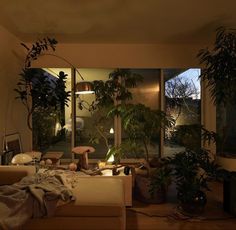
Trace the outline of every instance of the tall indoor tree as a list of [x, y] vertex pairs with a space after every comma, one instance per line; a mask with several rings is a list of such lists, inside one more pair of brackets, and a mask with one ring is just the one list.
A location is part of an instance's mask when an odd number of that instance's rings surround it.
[[[215, 41], [212, 48], [207, 48], [200, 50], [197, 57], [199, 58], [201, 64], [203, 64], [202, 72], [200, 76], [202, 80], [206, 81], [207, 87], [210, 91], [212, 100], [216, 106], [218, 111], [216, 116], [220, 116], [217, 126], [218, 126], [217, 134], [218, 133], [217, 149], [219, 154], [224, 154], [225, 151], [235, 151], [236, 149], [229, 149], [230, 143], [226, 142], [229, 136], [233, 133], [236, 135], [235, 127], [236, 123], [235, 115], [236, 109], [235, 110], [236, 104], [236, 29], [229, 29], [221, 27], [216, 30], [216, 36]], [[235, 142], [232, 140], [231, 144]]]
[[33, 61], [38, 59], [42, 55], [50, 50], [55, 51], [57, 41], [54, 39], [48, 37], [37, 41], [31, 45], [31, 47], [23, 43], [20, 44], [27, 50], [26, 56], [24, 61], [24, 65], [20, 74], [20, 78], [17, 84], [17, 88], [14, 90], [18, 93], [17, 99], [21, 100], [27, 111], [27, 124], [28, 128], [32, 131], [32, 126], [31, 121], [32, 115], [37, 109], [42, 108], [45, 110], [49, 108], [62, 109], [69, 101], [70, 92], [65, 92], [65, 82], [68, 76], [62, 72], [60, 72], [57, 79], [51, 80], [45, 77], [43, 72], [41, 69], [37, 69], [31, 68]]

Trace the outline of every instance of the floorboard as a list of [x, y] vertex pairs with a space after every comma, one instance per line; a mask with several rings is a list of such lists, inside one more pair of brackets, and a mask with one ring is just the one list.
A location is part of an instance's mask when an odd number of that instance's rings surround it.
[[229, 214], [223, 211], [223, 194], [222, 183], [216, 182], [212, 182], [210, 185], [211, 191], [207, 193], [207, 197], [208, 201], [203, 214], [199, 216], [193, 217], [189, 217], [180, 213], [177, 208], [178, 204], [176, 199], [175, 192], [174, 188], [170, 188], [167, 199], [167, 202], [163, 204], [146, 204], [138, 201], [134, 199], [132, 207], [127, 208], [127, 230], [183, 230], [223, 230], [221, 229], [230, 230], [236, 230], [236, 217]]

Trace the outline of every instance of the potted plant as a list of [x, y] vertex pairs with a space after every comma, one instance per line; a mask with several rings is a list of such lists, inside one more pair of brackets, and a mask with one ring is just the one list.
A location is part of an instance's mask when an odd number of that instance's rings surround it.
[[[160, 170], [156, 170], [156, 167], [151, 167], [150, 160], [149, 147], [155, 139], [157, 141], [161, 129], [173, 125], [174, 121], [161, 110], [154, 110], [142, 104], [131, 104], [127, 102], [132, 98], [132, 94], [129, 89], [136, 86], [138, 82], [142, 80], [141, 76], [132, 72], [127, 69], [116, 69], [109, 75], [109, 79], [106, 81], [94, 81], [95, 100], [90, 107], [92, 113], [105, 108], [109, 108], [105, 117], [109, 117], [113, 118], [117, 117], [121, 118], [122, 127], [125, 133], [125, 138], [123, 138], [122, 142], [119, 146], [113, 145], [109, 145], [107, 139], [107, 131], [103, 129], [102, 123], [99, 132], [94, 132], [91, 140], [96, 141], [101, 138], [105, 141], [108, 151], [105, 159], [109, 159], [111, 155], [114, 155], [116, 165], [120, 163], [120, 159], [129, 156], [133, 156], [134, 158], [143, 157], [145, 158], [145, 169], [146, 175], [141, 177], [140, 182], [143, 178], [149, 185], [151, 182], [151, 177], [155, 182], [157, 180], [159, 172], [162, 179], [167, 178], [163, 183], [163, 187], [169, 179], [164, 168]], [[140, 186], [147, 190], [148, 197], [153, 196], [155, 190], [164, 191], [164, 189], [157, 189], [157, 186], [153, 182], [151, 187], [149, 186]], [[99, 122], [94, 126], [100, 126]], [[157, 166], [160, 166], [159, 162]], [[137, 175], [137, 181], [139, 176]]]
[[15, 90], [18, 96], [15, 98], [21, 100], [27, 111], [27, 125], [30, 131], [32, 131], [32, 123], [34, 123], [33, 142], [34, 144], [33, 149], [39, 149], [41, 151], [62, 135], [63, 135], [63, 131], [56, 136], [52, 135], [53, 131], [49, 124], [59, 122], [63, 128], [65, 124], [64, 117], [63, 117], [65, 106], [68, 106], [70, 92], [65, 90], [66, 89], [65, 84], [67, 76], [64, 72], [60, 72], [57, 78], [49, 78], [45, 76], [45, 72], [41, 69], [31, 68], [32, 62], [49, 50], [55, 51], [57, 41], [48, 37], [37, 41], [30, 47], [22, 42], [21, 44], [27, 51], [19, 81]]
[[[126, 139], [120, 146], [113, 149], [114, 150], [109, 153], [119, 157], [129, 154], [130, 150], [134, 150], [140, 153], [144, 156], [145, 160], [143, 164], [142, 169], [136, 170], [135, 181], [135, 195], [137, 199], [150, 203], [160, 203], [164, 201], [166, 188], [170, 178], [168, 173], [168, 169], [162, 166], [158, 156], [152, 160], [150, 159], [149, 148], [153, 141], [157, 140], [160, 133], [160, 130], [171, 126], [175, 123], [172, 118], [167, 116], [163, 111], [157, 110], [153, 110], [146, 106], [142, 104], [122, 104], [113, 108], [110, 112], [110, 114], [117, 115], [117, 114], [121, 117], [122, 125], [126, 135]], [[163, 192], [161, 196], [154, 195], [154, 191], [159, 192]], [[159, 188], [157, 182], [162, 179], [162, 182]], [[128, 148], [124, 148], [125, 146], [129, 146]]]
[[204, 210], [204, 207], [207, 201], [205, 190], [209, 190], [208, 181], [214, 179], [221, 177], [223, 172], [215, 161], [211, 159], [210, 152], [204, 149], [201, 148], [193, 150], [187, 149], [184, 151], [177, 153], [172, 157], [167, 157], [164, 162], [172, 168], [172, 172], [173, 180], [176, 184], [177, 194], [177, 198], [179, 201], [179, 208], [186, 213], [194, 215], [199, 214]]
[[[121, 104], [125, 104], [128, 100], [132, 99], [132, 93], [130, 92], [130, 88], [134, 88], [138, 83], [142, 81], [142, 76], [133, 72], [128, 69], [116, 69], [109, 74], [109, 79], [105, 81], [101, 80], [95, 80], [93, 83], [95, 94], [95, 99], [92, 104], [88, 106], [90, 112], [93, 117], [93, 125], [95, 128], [94, 132], [88, 134], [91, 143], [96, 144], [100, 143], [100, 140], [104, 142], [107, 149], [108, 155], [106, 156], [107, 160], [115, 151], [116, 153], [116, 163], [118, 163], [122, 153], [118, 149], [129, 147], [123, 143], [121, 146], [113, 146], [108, 140], [110, 135], [109, 130], [106, 126], [108, 119], [113, 119], [120, 114], [116, 113], [113, 113], [114, 108], [118, 108]], [[79, 107], [81, 110], [84, 109], [83, 102]]]
[[197, 124], [190, 125], [185, 125], [179, 126], [176, 130], [173, 135], [176, 140], [183, 146], [185, 147], [185, 150], [175, 154], [171, 157], [164, 158], [165, 163], [171, 167], [172, 171], [172, 181], [176, 184], [177, 194], [177, 198], [179, 201], [179, 206], [181, 211], [188, 214], [193, 215], [197, 215], [203, 212], [207, 199], [205, 192], [205, 190], [209, 190], [208, 183], [210, 181], [213, 179], [219, 179], [224, 176], [224, 172], [216, 162], [211, 152], [201, 147], [201, 142], [206, 143], [215, 142], [218, 138], [214, 132], [210, 132], [201, 125]]
[[[153, 203], [158, 203], [156, 204], [162, 203], [166, 201], [167, 191], [169, 186], [171, 182], [171, 168], [168, 166], [164, 164], [160, 164], [159, 166], [155, 168], [151, 174], [150, 179], [144, 179], [145, 182], [147, 182], [146, 186], [148, 189], [148, 193], [144, 194], [139, 194], [135, 196], [137, 197], [138, 195], [139, 199], [145, 198], [143, 200], [144, 202]], [[147, 191], [146, 189], [138, 190], [138, 192], [136, 188], [136, 194], [139, 192], [143, 191]], [[143, 180], [141, 179], [140, 179], [138, 180]]]
[[216, 30], [216, 38], [214, 44], [212, 48], [207, 48], [200, 50], [197, 56], [199, 58], [200, 62], [204, 66], [201, 73], [200, 78], [206, 82], [206, 87], [210, 90], [211, 98], [214, 103], [216, 107], [217, 113], [217, 137], [218, 137], [216, 142], [217, 152], [218, 155], [223, 156], [234, 154], [236, 150], [235, 141], [235, 129], [236, 121], [235, 117], [236, 107], [236, 42], [236, 31], [233, 29], [228, 29], [221, 27]]

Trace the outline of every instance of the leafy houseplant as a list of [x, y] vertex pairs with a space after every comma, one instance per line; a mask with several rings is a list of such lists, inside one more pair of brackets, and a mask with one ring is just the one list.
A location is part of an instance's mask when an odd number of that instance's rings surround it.
[[[19, 95], [15, 98], [20, 100], [27, 110], [27, 126], [32, 132], [34, 128], [33, 137], [33, 148], [42, 151], [63, 134], [63, 130], [55, 136], [51, 127], [55, 127], [55, 124], [59, 122], [62, 128], [65, 124], [64, 115], [65, 106], [68, 106], [70, 92], [67, 93], [65, 83], [68, 76], [61, 71], [57, 78], [51, 78], [45, 75], [45, 72], [41, 69], [31, 68], [32, 61], [36, 60], [42, 55], [49, 50], [55, 51], [57, 40], [49, 38], [45, 38], [32, 44], [30, 49], [26, 44], [22, 43], [21, 44], [27, 51], [26, 57], [24, 63], [16, 89], [14, 89]], [[32, 123], [30, 122], [32, 117]]]
[[150, 198], [149, 202], [154, 203], [161, 203], [166, 201], [166, 196], [168, 187], [171, 182], [171, 168], [166, 165], [160, 165], [160, 167], [156, 168], [153, 172], [151, 176], [149, 186], [148, 184]]
[[[117, 150], [117, 146], [111, 146], [108, 141], [109, 135], [109, 130], [106, 130], [105, 124], [109, 118], [115, 119], [113, 118], [119, 114], [111, 114], [111, 110], [115, 107], [116, 109], [117, 104], [123, 104], [128, 100], [132, 99], [132, 95], [129, 88], [135, 88], [138, 82], [142, 81], [142, 76], [138, 74], [134, 73], [128, 69], [116, 69], [109, 74], [109, 79], [105, 81], [99, 80], [95, 80], [93, 83], [95, 94], [95, 99], [93, 103], [89, 106], [89, 110], [95, 119], [94, 118], [94, 123], [95, 131], [90, 136], [90, 141], [93, 143], [99, 143], [102, 139], [106, 146], [109, 153], [107, 156], [107, 160], [111, 154], [113, 154], [115, 150]], [[115, 151], [117, 156], [122, 152]], [[80, 109], [83, 109], [83, 106], [80, 106]], [[117, 157], [116, 160], [119, 161], [118, 158], [120, 157]], [[122, 148], [125, 148], [124, 144]]]
[[177, 142], [184, 146], [186, 150], [175, 154], [171, 157], [168, 157], [162, 160], [172, 169], [172, 180], [175, 182], [177, 190], [177, 198], [179, 201], [181, 210], [189, 214], [200, 214], [204, 209], [207, 199], [205, 192], [205, 190], [209, 190], [208, 181], [213, 179], [217, 179], [221, 177], [223, 172], [218, 164], [216, 164], [211, 153], [207, 150], [201, 148], [201, 141], [210, 143], [212, 141], [214, 142], [218, 139], [214, 132], [207, 131], [202, 125], [196, 124], [192, 125], [183, 125], [178, 127], [174, 134], [174, 138], [178, 141]]
[[121, 116], [122, 124], [127, 136], [128, 142], [132, 143], [137, 145], [142, 143], [144, 148], [145, 156], [146, 161], [149, 162], [150, 159], [148, 147], [151, 143], [157, 139], [161, 129], [167, 128], [173, 126], [174, 122], [172, 118], [167, 116], [164, 111], [158, 110], [153, 110], [143, 104], [127, 104], [123, 105], [119, 105], [115, 107], [111, 110], [109, 114], [117, 115], [117, 114]]
[[[144, 179], [147, 179], [148, 186], [143, 186], [149, 196], [154, 195], [154, 191], [159, 190], [157, 181], [162, 178], [163, 182], [161, 187], [164, 187], [165, 182], [169, 181], [169, 177], [164, 173], [164, 168], [159, 170], [151, 169], [149, 163], [150, 157], [148, 148], [151, 143], [156, 141], [162, 128], [170, 126], [175, 122], [163, 112], [159, 110], [154, 110], [142, 104], [131, 104], [127, 102], [133, 97], [129, 89], [136, 86], [138, 82], [142, 80], [141, 76], [132, 72], [127, 69], [117, 69], [110, 74], [108, 81], [94, 81], [95, 99], [90, 108], [93, 113], [98, 109], [109, 108], [106, 116], [111, 118], [120, 117], [123, 130], [125, 132], [123, 138], [122, 143], [118, 146], [108, 146], [107, 143], [108, 152], [106, 159], [113, 155], [115, 156], [115, 164], [119, 163], [121, 158], [124, 158], [128, 156], [133, 156], [136, 158], [144, 155], [147, 163], [146, 165], [145, 163], [147, 175]], [[107, 139], [102, 126], [99, 133], [103, 139]], [[151, 177], [153, 180], [152, 186], [150, 186]], [[95, 127], [99, 125], [96, 123]]]
[[[234, 128], [236, 124], [235, 116], [236, 96], [236, 31], [232, 29], [226, 29], [222, 27], [217, 29], [215, 42], [212, 49], [207, 48], [199, 51], [198, 56], [200, 63], [204, 65], [204, 67], [200, 76], [201, 79], [206, 81], [208, 88], [211, 94], [212, 100], [216, 106], [217, 110], [218, 121], [217, 134], [218, 134], [217, 149], [218, 153], [222, 155], [226, 154], [227, 152], [231, 153], [236, 150], [234, 144], [235, 133]], [[229, 139], [231, 134], [234, 134], [231, 138], [231, 140]]]
[[[170, 172], [169, 168], [165, 166], [160, 164], [159, 159], [156, 159], [156, 163], [153, 168], [150, 161], [149, 146], [158, 139], [158, 137], [160, 130], [171, 126], [175, 123], [172, 118], [167, 116], [163, 111], [157, 110], [153, 110], [146, 106], [142, 104], [126, 104], [117, 106], [110, 111], [110, 114], [116, 114], [120, 115], [122, 122], [122, 126], [126, 133], [126, 140], [118, 148], [114, 148], [111, 152], [112, 154], [119, 155], [121, 154], [126, 155], [130, 149], [134, 151], [140, 151], [144, 152], [145, 160], [144, 167], [143, 165], [144, 170], [140, 170], [136, 172], [135, 179], [135, 194], [136, 198], [142, 201], [149, 203], [161, 203], [165, 201], [166, 191], [167, 186], [170, 180]], [[131, 147], [128, 148], [124, 148], [126, 145]]]
[[54, 52], [57, 42], [55, 39], [45, 38], [34, 43], [30, 49], [26, 44], [22, 43], [20, 44], [27, 50], [27, 54], [24, 62], [24, 66], [20, 75], [20, 79], [15, 90], [18, 95], [16, 98], [21, 100], [21, 101], [26, 108], [28, 113], [27, 118], [27, 123], [28, 127], [32, 132], [32, 128], [30, 120], [33, 113], [37, 108], [42, 108], [47, 109], [52, 107], [56, 110], [61, 109], [67, 104], [69, 100], [70, 92], [65, 92], [65, 85], [66, 75], [62, 72], [59, 74], [58, 79], [53, 81], [49, 81], [43, 74], [42, 70], [35, 69], [31, 69], [31, 65], [32, 61], [37, 60], [40, 55], [51, 48]]
[[212, 160], [208, 151], [204, 149], [199, 148], [198, 150], [190, 150], [188, 149], [185, 151], [177, 153], [172, 157], [166, 157], [165, 161], [168, 165], [172, 167], [172, 174], [176, 183], [177, 191], [177, 197], [180, 203], [181, 209], [186, 212], [192, 214], [198, 214], [202, 212], [205, 205], [207, 201], [205, 196], [204, 190], [209, 190], [208, 183], [209, 180], [219, 178], [222, 172], [217, 164]]

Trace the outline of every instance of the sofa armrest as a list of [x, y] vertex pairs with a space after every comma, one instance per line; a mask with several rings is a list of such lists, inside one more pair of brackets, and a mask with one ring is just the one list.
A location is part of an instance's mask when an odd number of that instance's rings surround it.
[[32, 174], [36, 173], [36, 169], [35, 166], [10, 166], [12, 165], [2, 166], [1, 164], [0, 169], [0, 185], [9, 185], [15, 183], [19, 181], [24, 177], [30, 175], [34, 175]]

